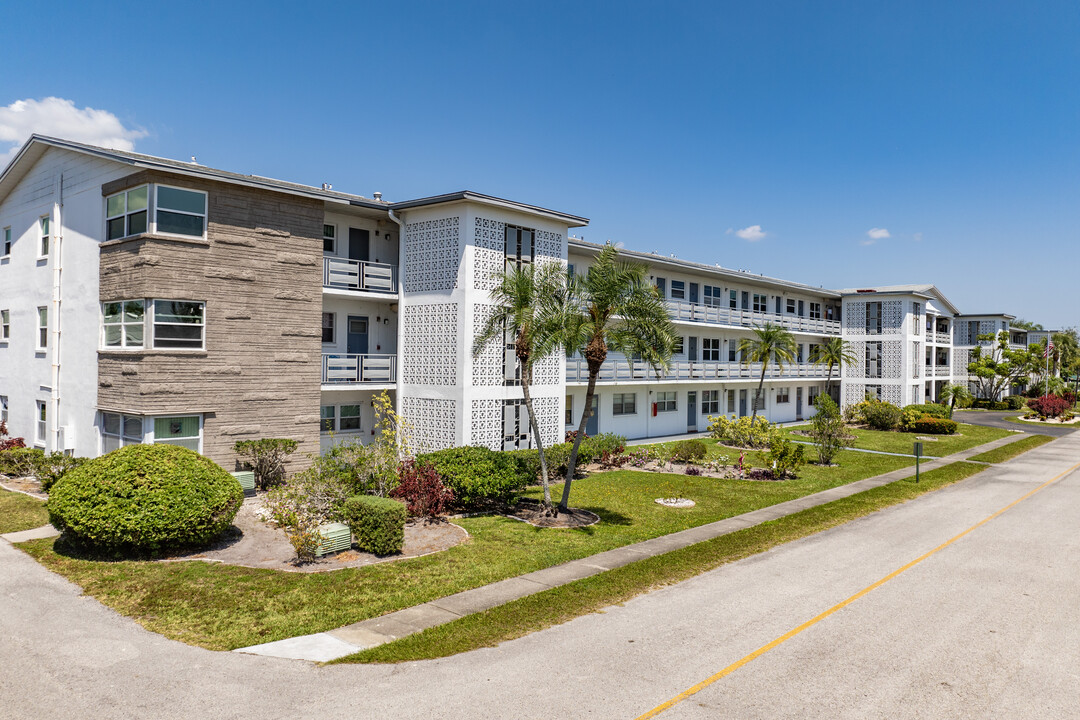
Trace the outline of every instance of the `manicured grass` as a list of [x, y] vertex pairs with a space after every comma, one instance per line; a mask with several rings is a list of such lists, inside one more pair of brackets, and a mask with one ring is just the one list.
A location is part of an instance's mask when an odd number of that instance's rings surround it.
[[[957, 434], [950, 436], [923, 436], [937, 438], [936, 442], [924, 442], [924, 455], [931, 457], [942, 457], [1008, 436], [1012, 433], [1005, 429], [977, 425], [959, 424]], [[855, 428], [850, 430], [857, 438], [854, 447], [861, 449], [908, 454], [913, 453], [913, 444], [918, 434], [892, 431], [882, 431], [859, 428]], [[786, 433], [793, 439], [809, 441], [809, 437], [793, 435], [788, 429]]]
[[684, 580], [730, 562], [764, 551], [781, 544], [816, 533], [938, 489], [980, 472], [985, 466], [959, 462], [923, 474], [919, 485], [909, 478], [662, 555], [644, 560], [508, 603], [336, 661], [358, 663], [393, 663], [443, 657], [504, 642], [628, 600], [643, 593]]
[[971, 457], [970, 460], [988, 463], [999, 463], [1004, 462], [1023, 453], [1047, 443], [1053, 441], [1056, 437], [1044, 435], [1033, 435], [1003, 446]]
[[[86, 593], [154, 631], [174, 639], [212, 649], [230, 649], [335, 628], [493, 582], [662, 535], [714, 521], [910, 465], [909, 459], [844, 452], [838, 458], [839, 468], [804, 467], [799, 479], [780, 482], [737, 481], [630, 471], [599, 473], [574, 483], [571, 504], [597, 513], [602, 521], [593, 527], [571, 530], [543, 530], [504, 517], [477, 517], [455, 520], [472, 535], [470, 541], [435, 555], [330, 573], [308, 574], [245, 568], [199, 562], [158, 563], [141, 561], [99, 562], [62, 554], [51, 539], [20, 545], [50, 569], [80, 585]], [[655, 498], [683, 496], [696, 500], [696, 508], [675, 511], [655, 504]], [[540, 491], [534, 488], [529, 494], [538, 498]]]
[[40, 527], [48, 523], [48, 515], [43, 501], [23, 494], [0, 489], [0, 533], [6, 533], [23, 531]]

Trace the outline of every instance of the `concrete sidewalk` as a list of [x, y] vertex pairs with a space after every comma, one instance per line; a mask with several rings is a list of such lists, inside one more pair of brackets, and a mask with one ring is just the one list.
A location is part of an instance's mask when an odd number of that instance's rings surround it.
[[[913, 476], [916, 469], [912, 466], [766, 507], [744, 514], [633, 544], [466, 591], [333, 630], [237, 649], [233, 652], [322, 662], [335, 659], [398, 639], [447, 622], [637, 561], [666, 553]], [[971, 449], [922, 462], [919, 469], [925, 472], [1019, 440], [1026, 435], [1018, 433]]]

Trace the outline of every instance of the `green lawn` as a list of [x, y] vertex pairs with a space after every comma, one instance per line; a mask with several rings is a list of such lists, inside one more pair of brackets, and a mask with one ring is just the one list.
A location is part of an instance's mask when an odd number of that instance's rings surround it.
[[[924, 456], [940, 457], [961, 451], [1011, 435], [1010, 431], [998, 428], [977, 425], [959, 424], [957, 434], [950, 436], [937, 436], [936, 442], [924, 441]], [[897, 453], [912, 454], [913, 444], [918, 434], [892, 431], [881, 431], [858, 428], [850, 429], [857, 439], [854, 447], [861, 449]], [[794, 435], [790, 430], [783, 430], [790, 438], [809, 442], [808, 437]]]
[[1031, 435], [1015, 442], [1003, 446], [971, 457], [970, 460], [989, 463], [999, 463], [1004, 462], [1023, 453], [1047, 443], [1053, 441], [1056, 437], [1044, 435]]
[[[597, 513], [603, 521], [596, 526], [574, 530], [543, 530], [503, 517], [474, 517], [456, 521], [472, 535], [470, 541], [442, 553], [414, 559], [328, 573], [308, 574], [244, 568], [199, 562], [158, 563], [141, 561], [98, 562], [60, 554], [51, 539], [19, 545], [46, 566], [80, 585], [89, 595], [166, 637], [213, 649], [228, 649], [327, 630], [517, 575], [714, 521], [912, 464], [905, 458], [842, 452], [835, 468], [806, 467], [799, 479], [780, 482], [736, 481], [629, 471], [599, 473], [575, 483], [570, 503]], [[690, 510], [674, 510], [657, 505], [653, 499], [678, 495], [693, 498], [698, 504]], [[538, 488], [528, 494], [539, 497]]]
[[23, 494], [0, 489], [0, 533], [18, 532], [43, 526], [48, 523], [48, 514], [42, 501]]
[[953, 483], [980, 472], [985, 466], [959, 462], [923, 474], [919, 485], [909, 478], [707, 541], [638, 562], [511, 602], [344, 658], [336, 662], [391, 663], [443, 657], [483, 647], [489, 647], [602, 609], [662, 586], [678, 582], [725, 564], [875, 512]]

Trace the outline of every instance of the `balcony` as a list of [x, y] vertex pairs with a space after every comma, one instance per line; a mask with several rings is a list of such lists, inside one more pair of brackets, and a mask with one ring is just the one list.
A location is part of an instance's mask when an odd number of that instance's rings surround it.
[[336, 257], [324, 257], [323, 288], [397, 295], [397, 265], [369, 262]]
[[322, 354], [322, 384], [339, 386], [386, 385], [396, 383], [396, 356], [392, 355]]
[[[735, 362], [700, 361], [696, 362], [674, 362], [658, 379], [656, 373], [648, 363], [640, 361], [613, 360], [603, 363], [598, 381], [603, 382], [646, 382], [736, 380], [757, 381], [761, 375], [762, 364], [745, 365]], [[809, 363], [786, 364], [781, 372], [771, 365], [765, 375], [766, 379], [782, 379], [809, 378], [825, 380], [828, 372], [826, 367]], [[568, 358], [566, 365], [566, 382], [571, 383], [584, 383], [588, 381], [588, 364], [583, 358]], [[834, 370], [833, 377], [839, 380], [839, 374]]]
[[934, 377], [945, 377], [950, 376], [951, 372], [951, 367], [948, 365], [939, 365], [934, 367]]
[[797, 316], [735, 309], [693, 303], [677, 300], [667, 300], [666, 304], [673, 320], [677, 322], [697, 322], [742, 327], [759, 327], [767, 323], [779, 325], [794, 331], [821, 334], [840, 335], [840, 322], [835, 320], [815, 319]]
[[935, 332], [935, 342], [939, 344], [951, 344], [951, 335], [947, 332]]

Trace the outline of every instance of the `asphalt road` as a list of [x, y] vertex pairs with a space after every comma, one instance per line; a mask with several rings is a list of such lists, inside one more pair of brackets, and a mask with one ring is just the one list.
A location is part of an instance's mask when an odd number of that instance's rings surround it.
[[[477, 718], [636, 718], [949, 540], [1080, 461], [1080, 434], [1073, 434], [949, 488], [565, 624], [500, 646], [438, 661], [389, 666], [315, 666], [303, 662], [207, 651], [164, 640], [106, 609], [4, 542], [0, 549], [0, 718], [306, 718], [310, 717]], [[1080, 536], [1076, 531], [1080, 497], [1080, 474], [1069, 474], [840, 610], [659, 715], [664, 718], [774, 717], [1077, 717], [1080, 694]]]
[[995, 427], [1013, 431], [1020, 430], [1035, 434], [1041, 434], [1053, 436], [1064, 436], [1076, 431], [1077, 426], [1046, 425], [1039, 423], [1023, 423], [1009, 422], [1003, 418], [1019, 415], [1017, 411], [1000, 412], [992, 411], [971, 411], [955, 410], [953, 418], [959, 422]]

